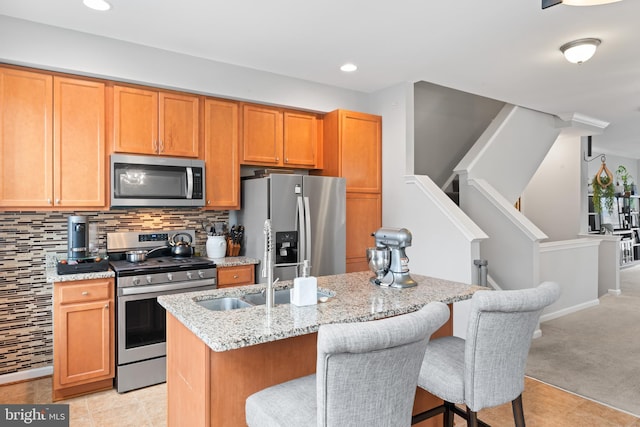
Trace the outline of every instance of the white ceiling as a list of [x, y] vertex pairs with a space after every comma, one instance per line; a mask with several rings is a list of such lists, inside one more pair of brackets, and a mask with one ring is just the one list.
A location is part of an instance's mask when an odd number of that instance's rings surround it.
[[[81, 0], [0, 0], [0, 14], [71, 29], [364, 92], [372, 92], [406, 81], [426, 81], [561, 116], [577, 114], [610, 123], [602, 135], [593, 136], [594, 149], [640, 160], [640, 0], [627, 0], [602, 6], [576, 7], [561, 5], [542, 10], [539, 0], [318, 0], [109, 0], [114, 7], [108, 12], [95, 12], [84, 7]], [[571, 64], [562, 57], [558, 47], [568, 41], [587, 37], [599, 38], [603, 41], [592, 60], [580, 65]], [[348, 61], [360, 66], [354, 74], [339, 72], [339, 66]]]

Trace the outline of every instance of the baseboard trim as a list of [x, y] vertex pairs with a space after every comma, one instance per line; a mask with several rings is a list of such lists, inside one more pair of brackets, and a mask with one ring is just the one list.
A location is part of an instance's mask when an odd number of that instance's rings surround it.
[[572, 313], [577, 312], [590, 307], [597, 306], [599, 302], [598, 298], [593, 300], [589, 301], [566, 308], [555, 312], [545, 314], [540, 317], [540, 323], [544, 322], [565, 316]]
[[18, 372], [0, 375], [0, 385], [19, 382], [52, 375], [53, 373], [53, 366], [47, 366], [40, 368], [36, 368]]
[[616, 296], [620, 296], [622, 293], [620, 289], [609, 289], [608, 292], [609, 295]]

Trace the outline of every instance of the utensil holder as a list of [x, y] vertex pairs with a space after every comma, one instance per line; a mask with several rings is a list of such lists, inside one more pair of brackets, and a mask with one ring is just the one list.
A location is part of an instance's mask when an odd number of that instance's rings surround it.
[[206, 244], [207, 257], [212, 258], [221, 258], [225, 257], [227, 246], [224, 236], [208, 236]]

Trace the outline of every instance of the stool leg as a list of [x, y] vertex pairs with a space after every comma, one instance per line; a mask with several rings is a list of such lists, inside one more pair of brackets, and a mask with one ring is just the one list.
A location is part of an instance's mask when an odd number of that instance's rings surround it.
[[444, 419], [443, 426], [446, 427], [453, 427], [454, 425], [454, 419], [455, 413], [452, 408], [454, 404], [450, 402], [445, 401], [444, 404], [445, 409], [444, 414]]
[[470, 427], [478, 427], [478, 425], [477, 412], [467, 409], [467, 426]]
[[520, 395], [512, 401], [512, 406], [515, 424], [516, 427], [525, 427], [525, 423], [523, 409], [522, 399], [522, 395]]

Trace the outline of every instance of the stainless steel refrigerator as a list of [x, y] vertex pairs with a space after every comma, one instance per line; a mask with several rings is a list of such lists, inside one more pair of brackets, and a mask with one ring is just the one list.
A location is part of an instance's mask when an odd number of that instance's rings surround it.
[[346, 184], [344, 178], [339, 178], [275, 173], [265, 177], [244, 179], [242, 183], [242, 209], [236, 213], [237, 224], [244, 226], [243, 255], [260, 259], [261, 263], [256, 269], [256, 282], [265, 282], [260, 273], [264, 249], [264, 220], [271, 219], [274, 245], [273, 250], [275, 267], [273, 279], [288, 280], [298, 277], [297, 265], [308, 259], [311, 265], [311, 276], [317, 276], [345, 273], [346, 241]]

